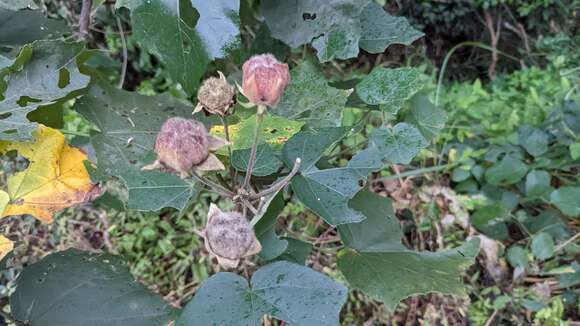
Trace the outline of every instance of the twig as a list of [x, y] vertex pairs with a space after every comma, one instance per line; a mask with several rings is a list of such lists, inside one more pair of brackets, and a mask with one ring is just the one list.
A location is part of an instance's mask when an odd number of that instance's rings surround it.
[[569, 244], [573, 242], [580, 237], [580, 232], [579, 232], [572, 237], [561, 244], [555, 247], [554, 252], [556, 252], [561, 250], [564, 248]]
[[82, 36], [86, 37], [88, 36], [90, 21], [90, 14], [92, 6], [92, 0], [83, 0], [82, 5], [81, 12], [79, 18], [79, 32]]
[[126, 74], [128, 62], [128, 54], [127, 45], [126, 41], [125, 36], [120, 18], [116, 15], [116, 21], [118, 29], [119, 30], [122, 43], [122, 51], [123, 59], [120, 79], [119, 81], [118, 88], [122, 90], [123, 86]]
[[498, 15], [495, 28], [494, 29], [494, 24], [493, 19], [491, 15], [488, 10], [484, 11], [485, 20], [485, 24], [490, 34], [490, 43], [492, 50], [493, 48], [492, 55], [492, 59], [489, 67], [488, 68], [488, 75], [490, 79], [494, 79], [495, 68], [498, 61], [498, 57], [497, 48], [501, 33], [501, 16], [499, 12]]
[[246, 189], [248, 188], [251, 177], [255, 163], [256, 157], [257, 147], [259, 138], [259, 134], [260, 126], [263, 120], [264, 115], [266, 111], [266, 107], [263, 105], [258, 105], [256, 116], [256, 123], [251, 151], [250, 156], [248, 163], [246, 174], [244, 179], [243, 188]]
[[484, 326], [490, 326], [495, 318], [499, 311], [496, 309], [495, 309], [490, 317], [486, 322]]
[[275, 184], [268, 188], [258, 193], [247, 196], [252, 200], [267, 196], [268, 195], [277, 192], [287, 185], [291, 179], [299, 170], [301, 163], [301, 158], [296, 158], [293, 168], [290, 173], [281, 180]]
[[233, 198], [235, 194], [229, 190], [221, 186], [198, 174], [194, 171], [192, 171], [192, 176], [205, 185], [209, 187], [214, 191], [224, 196], [228, 197]]

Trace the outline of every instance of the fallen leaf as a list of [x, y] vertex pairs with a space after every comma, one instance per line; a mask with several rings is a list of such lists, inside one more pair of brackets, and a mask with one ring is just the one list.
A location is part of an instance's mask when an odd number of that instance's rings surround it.
[[54, 212], [91, 200], [100, 193], [100, 187], [91, 184], [90, 177], [84, 166], [83, 161], [88, 160], [87, 155], [77, 148], [71, 147], [66, 143], [64, 135], [57, 130], [42, 126], [34, 132], [34, 141], [23, 143], [0, 141], [0, 153], [16, 150], [20, 156], [24, 157], [30, 162], [26, 169], [8, 177], [7, 185], [8, 203], [1, 213], [0, 217], [29, 214], [46, 223], [51, 222]]

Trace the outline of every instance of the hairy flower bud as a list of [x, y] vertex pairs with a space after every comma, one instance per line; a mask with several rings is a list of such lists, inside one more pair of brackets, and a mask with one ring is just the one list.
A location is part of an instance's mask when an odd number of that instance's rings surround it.
[[198, 103], [193, 113], [203, 110], [211, 114], [217, 114], [224, 116], [228, 114], [230, 109], [234, 105], [235, 87], [229, 84], [225, 76], [218, 70], [219, 78], [211, 77], [205, 80], [198, 91], [197, 95]]
[[217, 258], [219, 265], [226, 268], [234, 268], [238, 266], [240, 259], [257, 254], [261, 251], [261, 246], [255, 235], [253, 228], [247, 220], [238, 212], [222, 212], [216, 205], [211, 204], [208, 214], [206, 228], [203, 235], [206, 249]]
[[207, 171], [226, 169], [216, 156], [210, 153], [228, 144], [225, 140], [209, 135], [204, 125], [199, 121], [177, 117], [169, 118], [169, 119], [162, 125], [161, 130], [156, 139], [154, 149], [157, 155], [157, 160], [152, 164], [143, 167], [142, 170], [148, 170], [159, 169], [179, 172], [183, 178], [187, 177], [192, 170]]
[[284, 63], [280, 63], [273, 55], [268, 54], [257, 55], [252, 57], [244, 63], [242, 68], [243, 72], [243, 79], [242, 86], [243, 94], [253, 103], [259, 105], [266, 105], [272, 107], [277, 105], [281, 97], [283, 91], [289, 82], [290, 77], [288, 65]]

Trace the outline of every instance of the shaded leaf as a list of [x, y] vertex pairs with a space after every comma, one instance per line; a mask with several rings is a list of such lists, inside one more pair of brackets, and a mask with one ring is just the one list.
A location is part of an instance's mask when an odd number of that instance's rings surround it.
[[193, 95], [210, 61], [217, 58], [225, 58], [231, 50], [237, 48], [240, 42], [239, 29], [239, 0], [204, 1], [200, 0], [180, 1], [154, 0], [124, 0], [116, 2], [116, 8], [125, 7], [130, 8], [134, 34], [137, 40], [143, 49], [159, 58], [164, 65], [171, 78], [179, 82], [189, 95]]
[[485, 177], [486, 181], [492, 185], [508, 185], [513, 184], [518, 182], [527, 174], [528, 168], [520, 159], [510, 155], [506, 156], [500, 161], [485, 171]]
[[330, 224], [335, 225], [360, 221], [365, 218], [362, 214], [348, 207], [348, 200], [364, 187], [369, 173], [382, 167], [383, 162], [366, 158], [367, 154], [363, 152], [357, 155], [345, 166], [320, 170], [315, 165], [328, 146], [338, 141], [346, 134], [347, 128], [322, 128], [320, 129], [303, 131], [297, 134], [288, 141], [283, 149], [283, 159], [287, 166], [291, 167], [295, 159], [300, 157], [303, 163], [300, 167], [300, 174], [294, 177], [291, 182], [291, 186], [299, 200]]
[[496, 240], [505, 240], [508, 236], [508, 229], [505, 222], [509, 217], [509, 212], [502, 203], [496, 203], [479, 208], [471, 217], [471, 222], [474, 227], [484, 234]]
[[141, 167], [152, 162], [157, 157], [153, 151], [156, 136], [166, 119], [176, 116], [191, 117], [192, 107], [188, 104], [166, 94], [150, 97], [115, 89], [109, 86], [92, 85], [88, 90], [88, 94], [77, 101], [74, 108], [98, 127], [99, 131], [91, 132], [91, 142], [96, 152], [98, 167], [96, 174], [119, 177], [124, 181], [129, 190], [129, 204], [133, 209], [142, 210], [158, 210], [164, 205], [182, 210], [191, 196], [195, 194], [194, 185], [180, 179], [169, 173], [159, 172], [141, 171]]
[[329, 86], [327, 82], [322, 75], [311, 62], [305, 61], [293, 69], [292, 68], [290, 82], [284, 93], [280, 102], [271, 113], [293, 120], [305, 121], [308, 125], [315, 125], [316, 127], [327, 126], [336, 126], [340, 124], [341, 120], [342, 110], [345, 106], [350, 91], [337, 89]]
[[407, 123], [399, 123], [391, 129], [383, 128], [378, 128], [373, 130], [369, 137], [371, 145], [364, 151], [374, 151], [381, 155], [383, 159], [395, 164], [409, 164], [414, 157], [424, 148], [428, 145], [427, 141], [421, 134], [417, 128]]
[[275, 227], [278, 216], [282, 211], [285, 205], [282, 193], [278, 193], [270, 203], [266, 212], [254, 227], [256, 236], [262, 246], [262, 250], [259, 254], [260, 258], [267, 260], [271, 260], [279, 256], [287, 250], [288, 246], [288, 241], [279, 238], [275, 231]]
[[361, 82], [356, 85], [356, 91], [359, 98], [367, 104], [372, 105], [379, 105], [381, 109], [385, 110], [394, 115], [399, 111], [405, 101], [409, 99], [423, 87], [423, 83], [420, 77], [419, 71], [413, 68], [400, 68], [390, 69], [382, 67], [377, 67], [369, 74], [363, 78]]
[[435, 106], [425, 94], [417, 94], [411, 98], [409, 106], [411, 107], [405, 117], [405, 121], [416, 126], [424, 138], [429, 141], [433, 140], [438, 133], [443, 129], [447, 120], [447, 115], [445, 111]]
[[528, 265], [528, 251], [524, 248], [515, 244], [508, 249], [507, 254], [507, 259], [511, 266], [515, 268], [520, 267], [525, 269]]
[[380, 5], [373, 1], [367, 5], [360, 15], [361, 33], [361, 37], [359, 41], [359, 46], [366, 51], [372, 53], [383, 53], [391, 44], [398, 44], [409, 45], [416, 40], [424, 35], [423, 33], [414, 29], [408, 22], [406, 18], [392, 16], [385, 11]]
[[287, 249], [276, 259], [278, 260], [289, 261], [298, 264], [302, 265], [306, 264], [306, 261], [312, 250], [313, 246], [311, 243], [288, 237], [282, 237], [281, 239], [288, 242]]
[[[38, 41], [32, 44], [32, 55], [22, 70], [9, 74], [6, 81], [8, 86], [4, 94], [4, 100], [0, 102], [0, 139], [13, 140], [31, 140], [31, 133], [36, 129], [38, 124], [31, 122], [27, 119], [27, 114], [39, 107], [65, 97], [76, 90], [86, 87], [90, 77], [80, 74], [75, 59], [83, 49], [83, 45], [79, 43], [71, 44], [55, 41]], [[63, 74], [66, 70], [68, 83], [64, 84]], [[26, 97], [27, 101], [20, 101], [22, 97]]]
[[9, 10], [12, 9], [19, 9], [23, 4], [11, 3], [12, 8], [6, 8], [7, 6], [0, 5], [0, 46], [19, 46], [27, 44], [37, 40], [48, 39], [55, 39], [66, 33], [70, 33], [70, 30], [64, 21], [51, 19], [47, 18], [40, 10]]
[[551, 236], [544, 232], [542, 232], [537, 234], [532, 237], [531, 248], [532, 252], [537, 259], [541, 260], [545, 260], [552, 257], [554, 254], [554, 242]]
[[252, 276], [251, 285], [241, 276], [231, 273], [218, 273], [206, 280], [191, 301], [186, 305], [175, 326], [198, 325], [234, 325], [239, 326], [260, 324], [263, 315], [268, 315], [295, 325], [338, 325], [340, 308], [346, 300], [347, 289], [326, 276], [306, 267], [283, 261], [270, 264], [261, 268]]
[[17, 280], [16, 290], [10, 297], [11, 311], [18, 320], [25, 321], [30, 325], [53, 325], [70, 326], [75, 325], [96, 326], [100, 325], [123, 326], [156, 326], [163, 325], [173, 319], [176, 311], [161, 298], [133, 279], [128, 269], [118, 257], [107, 254], [97, 255], [72, 249], [52, 254], [35, 264], [29, 266], [24, 269]]
[[[437, 292], [460, 295], [465, 295], [464, 287], [461, 278], [462, 274], [473, 261], [479, 249], [479, 243], [478, 239], [471, 240], [460, 247], [439, 252], [416, 252], [406, 249], [401, 242], [402, 233], [397, 221], [387, 217], [392, 210], [390, 206], [390, 200], [365, 190], [355, 197], [350, 203], [351, 207], [360, 209], [367, 218], [362, 222], [340, 226], [341, 237], [345, 237], [345, 244], [351, 248], [342, 249], [338, 255], [338, 265], [341, 271], [351, 285], [360, 289], [368, 295], [385, 303], [392, 312], [400, 300], [413, 295]], [[366, 234], [373, 229], [370, 239]], [[386, 209], [385, 213], [380, 209]]]
[[[252, 171], [252, 175], [257, 176], [268, 176], [278, 171], [282, 167], [282, 163], [275, 154], [271, 147], [267, 144], [261, 144], [257, 147], [255, 165]], [[251, 154], [251, 149], [234, 150], [232, 154], [231, 164], [236, 170], [244, 172], [247, 171], [248, 162]]]
[[539, 156], [547, 152], [548, 148], [548, 142], [549, 138], [548, 134], [541, 130], [527, 125], [519, 126], [518, 132], [518, 136], [520, 145], [525, 148], [528, 153], [533, 156]]
[[561, 187], [551, 193], [550, 198], [550, 202], [563, 212], [564, 214], [577, 217], [580, 216], [580, 187]]
[[549, 173], [545, 171], [537, 170], [533, 170], [528, 173], [526, 178], [525, 187], [526, 195], [532, 197], [541, 197], [546, 195], [550, 193], [553, 189], [550, 184], [551, 177]]
[[8, 185], [7, 192], [10, 198], [10, 202], [5, 208], [0, 216], [5, 216], [29, 214], [34, 216], [44, 222], [50, 222], [54, 212], [91, 200], [93, 196], [99, 194], [99, 188], [91, 183], [91, 180], [83, 164], [87, 157], [82, 151], [66, 144], [65, 137], [57, 130], [42, 126], [35, 132], [33, 142], [15, 143], [0, 141], [0, 153], [15, 150], [30, 162], [26, 169], [8, 177]]

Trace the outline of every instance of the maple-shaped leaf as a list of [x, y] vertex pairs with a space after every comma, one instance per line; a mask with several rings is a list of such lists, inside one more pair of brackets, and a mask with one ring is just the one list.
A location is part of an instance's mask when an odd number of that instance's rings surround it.
[[82, 161], [88, 160], [87, 155], [80, 150], [70, 146], [66, 143], [64, 135], [57, 130], [43, 126], [40, 126], [34, 133], [33, 141], [24, 143], [0, 141], [0, 153], [16, 150], [19, 155], [27, 159], [29, 163], [27, 168], [8, 177], [7, 184], [7, 193], [9, 197], [9, 202], [0, 213], [0, 217], [29, 214], [44, 222], [51, 222], [54, 212], [88, 201], [100, 192], [99, 187], [91, 183], [90, 177]]

